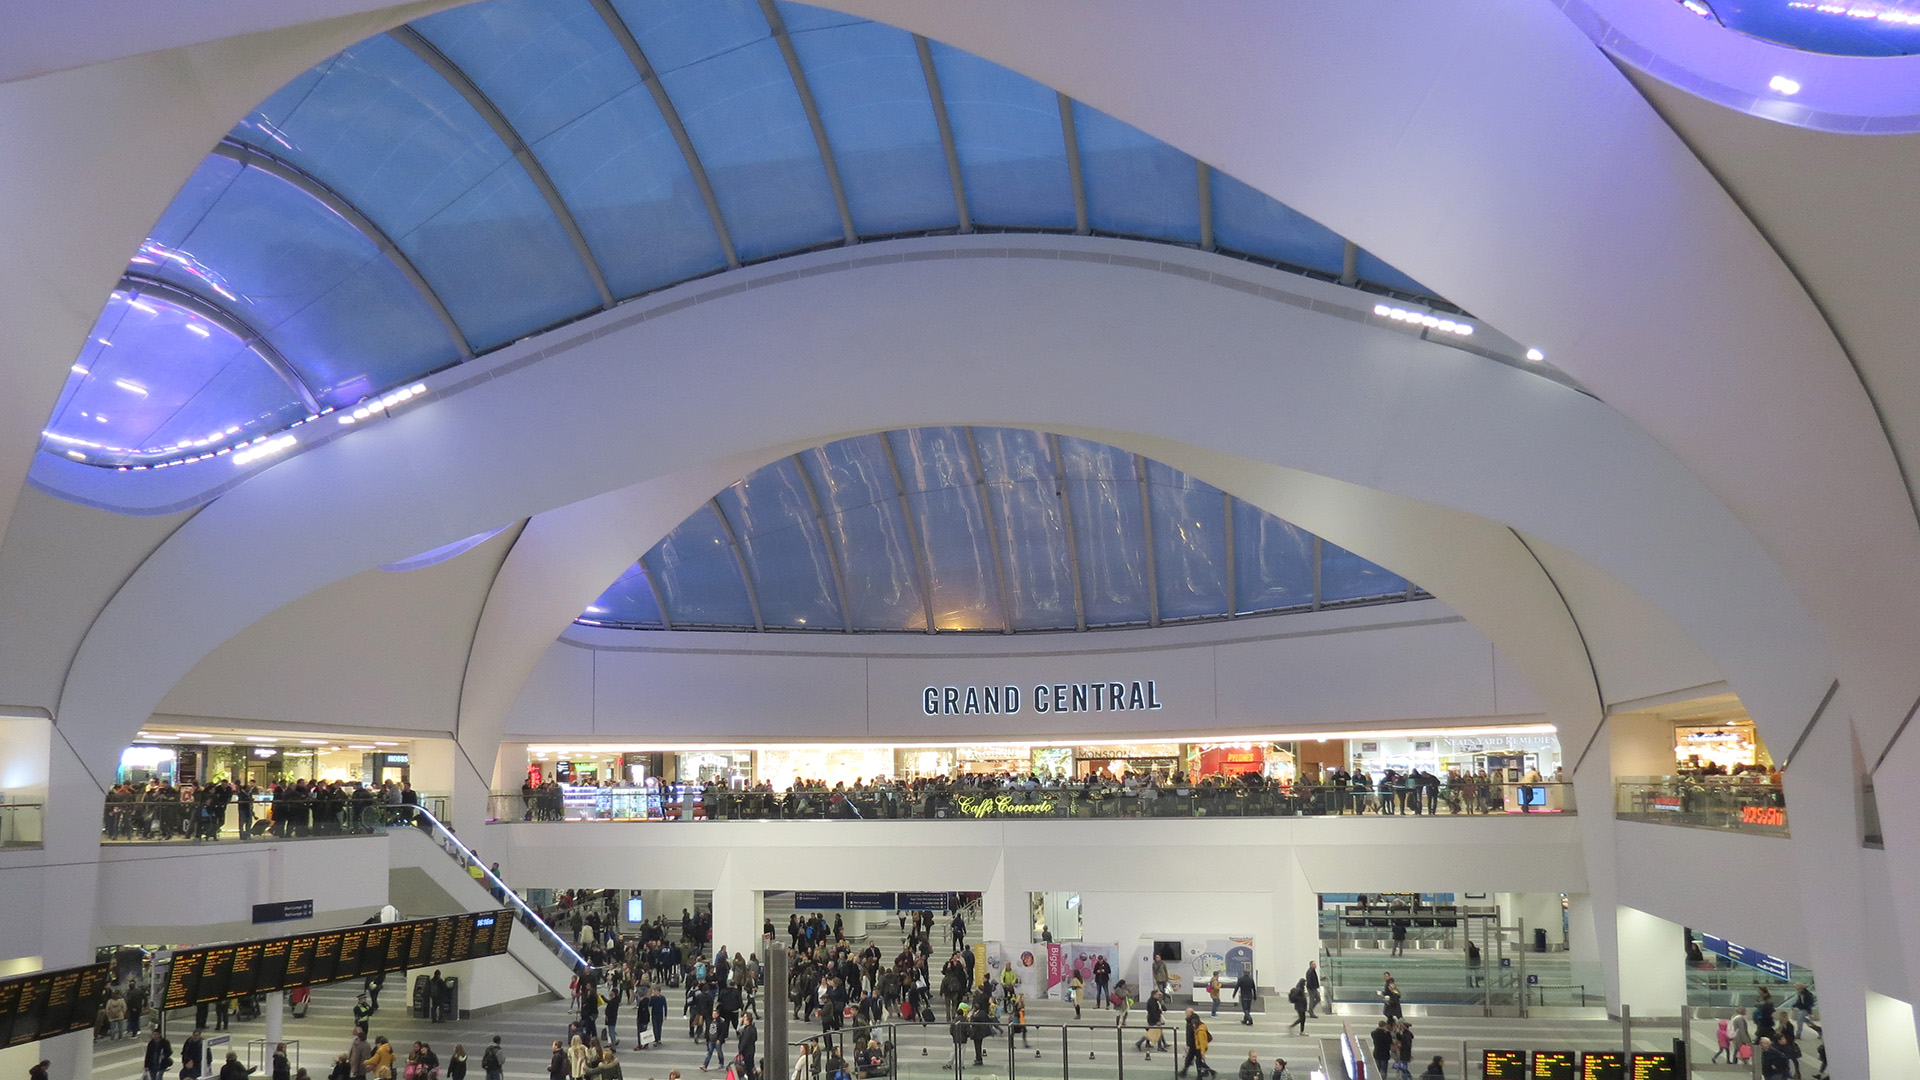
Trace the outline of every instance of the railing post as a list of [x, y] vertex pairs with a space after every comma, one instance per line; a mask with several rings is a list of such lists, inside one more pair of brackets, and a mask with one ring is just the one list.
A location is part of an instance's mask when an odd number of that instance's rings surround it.
[[1621, 1016], [1623, 1047], [1623, 1052], [1631, 1061], [1632, 1045], [1632, 1025], [1631, 1008], [1629, 1004], [1623, 1002], [1621, 1006]]
[[1115, 1031], [1116, 1039], [1116, 1052], [1117, 1080], [1124, 1080], [1125, 1042], [1124, 1028], [1116, 1023]]

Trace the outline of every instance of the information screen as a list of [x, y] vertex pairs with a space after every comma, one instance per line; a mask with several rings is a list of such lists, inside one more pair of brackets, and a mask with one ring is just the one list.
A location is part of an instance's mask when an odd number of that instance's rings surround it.
[[[441, 966], [459, 961], [505, 954], [514, 922], [510, 911], [494, 911], [386, 924], [365, 925], [339, 930], [175, 952], [163, 994], [164, 1007], [172, 1009], [248, 995], [361, 978], [378, 973]], [[15, 1014], [32, 1013], [36, 1027], [49, 1004], [29, 998], [23, 1010], [18, 993], [0, 1000], [0, 1046], [16, 1024]]]
[[1633, 1080], [1679, 1080], [1679, 1068], [1676, 1056], [1670, 1052], [1633, 1052], [1630, 1061], [1630, 1075]]
[[1570, 1050], [1533, 1051], [1531, 1076], [1536, 1080], [1578, 1080], [1578, 1072], [1575, 1052]]
[[194, 996], [195, 1003], [212, 1002], [228, 997], [234, 946], [222, 946], [203, 951], [199, 977]]
[[1498, 1050], [1488, 1049], [1483, 1051], [1483, 1066], [1482, 1073], [1486, 1080], [1525, 1080], [1528, 1076], [1528, 1056], [1526, 1051], [1518, 1050]]
[[1626, 1070], [1625, 1055], [1620, 1051], [1595, 1051], [1582, 1054], [1581, 1080], [1625, 1080]]
[[43, 972], [0, 981], [0, 1046], [16, 1046], [37, 1040], [94, 1028], [108, 982], [110, 964], [98, 964], [85, 967]]

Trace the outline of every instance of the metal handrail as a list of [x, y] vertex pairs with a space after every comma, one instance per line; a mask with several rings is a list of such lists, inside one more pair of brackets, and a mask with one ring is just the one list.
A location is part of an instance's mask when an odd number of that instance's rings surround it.
[[[663, 788], [577, 788], [569, 791], [495, 792], [489, 794], [490, 822], [753, 820], [874, 820], [1097, 819], [1152, 817], [1554, 817], [1576, 813], [1572, 784], [1547, 782], [1525, 784], [1476, 779], [1473, 783], [1435, 789], [1359, 788], [1324, 785], [1293, 785], [1285, 789], [1178, 785], [1132, 790], [1090, 790], [1079, 785], [1029, 788], [947, 787], [928, 789], [889, 786], [823, 791], [705, 790], [698, 784], [678, 784]], [[568, 807], [567, 798], [593, 800], [592, 808]]]
[[435, 839], [470, 875], [475, 868], [495, 896], [515, 910], [523, 924], [534, 930], [548, 946], [576, 972], [586, 971], [591, 965], [529, 905], [523, 900], [441, 821], [421, 806], [405, 806], [392, 809], [410, 813], [429, 824]]

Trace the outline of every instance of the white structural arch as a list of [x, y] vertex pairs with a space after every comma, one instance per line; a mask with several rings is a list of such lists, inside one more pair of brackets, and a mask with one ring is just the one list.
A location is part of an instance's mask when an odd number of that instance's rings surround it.
[[[956, 260], [787, 281], [646, 324], [648, 351], [613, 352], [628, 336], [607, 337], [276, 466], [195, 515], [116, 589], [73, 571], [71, 594], [112, 598], [71, 660], [63, 692], [31, 705], [57, 716], [55, 799], [87, 803], [108, 758], [195, 661], [260, 617], [333, 580], [492, 527], [572, 506], [642, 483], [658, 485], [618, 512], [664, 533], [677, 500], [708, 498], [715, 477], [842, 434], [927, 422], [1000, 422], [1094, 435], [1162, 458], [1270, 508], [1307, 518], [1316, 503], [1264, 469], [1285, 468], [1518, 529], [1550, 567], [1562, 552], [1664, 612], [1742, 694], [1772, 744], [1801, 747], [1786, 780], [1796, 813], [1792, 880], [1828, 1001], [1864, 1002], [1867, 989], [1910, 1001], [1920, 962], [1920, 901], [1873, 891], [1920, 871], [1920, 793], [1882, 785], [1887, 851], [1862, 852], [1854, 814], [1862, 763], [1910, 773], [1920, 758], [1912, 737], [1894, 741], [1920, 685], [1909, 651], [1920, 630], [1920, 533], [1901, 467], [1920, 406], [1888, 388], [1904, 357], [1846, 350], [1788, 262], [1621, 73], [1551, 4], [1288, 4], [1220, 0], [1204, 16], [1143, 0], [842, 1], [838, 4], [1004, 63], [1219, 166], [1363, 245], [1548, 356], [1600, 396], [1600, 402], [1489, 362], [1343, 323], [1337, 348], [1313, 325], [1287, 340], [1297, 363], [1271, 363], [1272, 327], [1245, 294], [1086, 263]], [[0, 491], [12, 506], [71, 358], [127, 257], [180, 182], [239, 114], [325, 54], [443, 5], [381, 7], [352, 0], [200, 7], [144, 34], [94, 33], [129, 5], [103, 0], [47, 8], [0, 56], [0, 145], [35, 151], [0, 155], [0, 318], [11, 330], [0, 350]], [[1492, 602], [1365, 538], [1358, 495], [1303, 523], [1436, 589], [1508, 646]], [[54, 816], [45, 862], [49, 894], [87, 895], [91, 812]], [[550, 615], [508, 601], [516, 566], [482, 625], [483, 655], [521, 664]], [[1833, 1030], [1836, 1069], [1867, 1074], [1865, 1005]], [[86, 914], [60, 910], [43, 927], [50, 959], [80, 952]], [[512, 687], [470, 676], [461, 712], [476, 724]], [[588, 438], [584, 418], [602, 415], [618, 399], [628, 441]], [[1582, 822], [1592, 848], [1613, 843], [1599, 817]], [[117, 579], [143, 554], [130, 541], [122, 563], [94, 573]], [[1365, 387], [1289, 384], [1337, 372]], [[1569, 649], [1554, 646], [1553, 667], [1571, 688]], [[591, 378], [542, 380], [543, 371], [597, 368]], [[508, 349], [499, 362], [549, 346], [559, 335]], [[857, 375], [861, 398], [820, 392]], [[1034, 295], [1032, 274], [1073, 277]], [[1144, 311], [1191, 321], [1142, 325]]]

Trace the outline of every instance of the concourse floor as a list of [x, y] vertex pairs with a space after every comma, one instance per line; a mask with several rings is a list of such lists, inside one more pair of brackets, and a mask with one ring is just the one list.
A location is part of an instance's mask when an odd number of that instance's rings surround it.
[[[563, 1001], [538, 1002], [477, 1019], [434, 1025], [407, 1015], [399, 979], [391, 979], [381, 1012], [373, 1018], [372, 1034], [387, 1036], [402, 1060], [416, 1038], [430, 1043], [445, 1064], [456, 1042], [466, 1045], [470, 1080], [483, 1080], [479, 1057], [493, 1035], [502, 1036], [508, 1080], [545, 1080], [551, 1040], [564, 1036], [571, 1012]], [[1063, 1063], [1059, 1028], [1036, 1027], [1031, 1036], [1035, 1049], [1018, 1048], [1010, 1061], [1004, 1035], [987, 1043], [987, 1065], [975, 1068], [966, 1057], [961, 1080], [1118, 1080], [1122, 1075], [1150, 1080], [1171, 1076], [1179, 1062], [1171, 1053], [1144, 1054], [1131, 1050], [1144, 1014], [1133, 1011], [1123, 1061], [1109, 1011], [1083, 1010], [1085, 1028], [1067, 1033], [1068, 1055]], [[1618, 1049], [1621, 1044], [1620, 1026], [1613, 1021], [1414, 1017], [1416, 1076], [1435, 1053], [1444, 1057], [1447, 1078], [1470, 1076], [1460, 1068], [1463, 1039], [1472, 1057], [1485, 1047], [1520, 1049]], [[1238, 1012], [1223, 1001], [1220, 1017], [1208, 1021], [1215, 1040], [1207, 1058], [1224, 1080], [1231, 1080], [1250, 1049], [1268, 1070], [1275, 1054], [1288, 1059], [1295, 1080], [1306, 1080], [1319, 1059], [1321, 1040], [1337, 1034], [1341, 1021], [1324, 1017], [1309, 1021], [1306, 1038], [1283, 1030], [1291, 1015], [1256, 1013], [1253, 1027], [1240, 1025]], [[356, 986], [316, 988], [307, 1018], [285, 1020], [283, 1038], [297, 1045], [297, 1065], [322, 1080], [348, 1043]], [[699, 1076], [704, 1048], [688, 1040], [677, 994], [671, 1000], [664, 1045], [643, 1051], [631, 1050], [632, 1012], [622, 1008], [620, 1058], [627, 1080], [662, 1080], [675, 1068], [688, 1080]], [[945, 1025], [902, 1024], [898, 1028], [900, 1080], [943, 1080], [953, 1074], [941, 1068], [951, 1050]], [[96, 1042], [93, 1075], [110, 1080], [138, 1080], [145, 1038]], [[249, 1041], [264, 1039], [264, 1020], [235, 1021], [227, 1032], [233, 1044], [214, 1048], [209, 1076], [231, 1048], [249, 1062]], [[1635, 1049], [1668, 1049], [1679, 1028], [1672, 1024], [1636, 1026]], [[1074, 1024], [1071, 1006], [1044, 1001], [1028, 1009], [1032, 1025]], [[177, 1050], [191, 1028], [192, 1010], [169, 1013], [168, 1036]], [[1697, 1062], [1705, 1062], [1712, 1052], [1710, 1024], [1694, 1031]], [[259, 1066], [272, 1047], [254, 1046], [250, 1061]], [[1368, 1016], [1352, 1018], [1357, 1033], [1377, 1022]], [[789, 1031], [794, 1040], [816, 1033], [817, 1025]], [[1169, 1042], [1180, 1013], [1170, 1015]], [[711, 1075], [718, 1079], [725, 1071], [717, 1064]], [[763, 1059], [766, 1024], [761, 1019]]]

